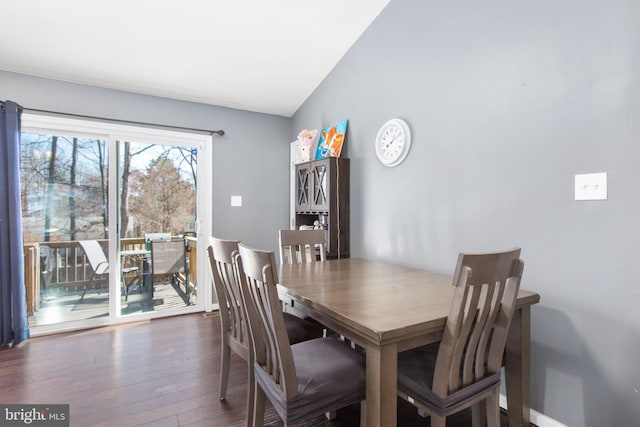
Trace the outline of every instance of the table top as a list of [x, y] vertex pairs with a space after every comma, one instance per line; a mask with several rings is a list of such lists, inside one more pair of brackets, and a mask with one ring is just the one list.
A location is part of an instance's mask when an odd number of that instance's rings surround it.
[[[282, 300], [292, 299], [323, 317], [335, 320], [365, 339], [376, 344], [404, 340], [423, 334], [441, 331], [444, 326], [454, 294], [451, 275], [442, 274], [370, 260], [349, 258], [315, 263], [280, 265], [279, 270], [279, 293]], [[520, 289], [517, 306], [539, 303], [539, 294]]]

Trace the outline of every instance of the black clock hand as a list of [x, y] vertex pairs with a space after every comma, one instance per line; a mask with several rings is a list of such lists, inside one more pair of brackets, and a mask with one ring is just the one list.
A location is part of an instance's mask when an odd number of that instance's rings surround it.
[[395, 141], [400, 137], [398, 136], [395, 137], [389, 142], [385, 148], [387, 148], [392, 145], [393, 145]]

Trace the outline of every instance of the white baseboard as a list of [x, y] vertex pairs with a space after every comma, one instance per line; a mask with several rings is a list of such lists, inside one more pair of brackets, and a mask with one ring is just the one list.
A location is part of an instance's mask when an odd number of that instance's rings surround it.
[[[530, 422], [540, 427], [569, 427], [564, 424], [554, 419], [536, 411], [530, 408]], [[507, 409], [507, 400], [505, 395], [501, 394], [500, 397], [500, 406], [505, 409]]]

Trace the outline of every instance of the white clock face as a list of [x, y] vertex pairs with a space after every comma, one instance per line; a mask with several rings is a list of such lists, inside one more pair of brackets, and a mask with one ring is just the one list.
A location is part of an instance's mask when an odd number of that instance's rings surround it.
[[375, 144], [376, 154], [379, 160], [386, 166], [396, 166], [402, 162], [406, 157], [410, 148], [411, 136], [408, 125], [402, 119], [391, 119], [381, 127], [377, 135]]

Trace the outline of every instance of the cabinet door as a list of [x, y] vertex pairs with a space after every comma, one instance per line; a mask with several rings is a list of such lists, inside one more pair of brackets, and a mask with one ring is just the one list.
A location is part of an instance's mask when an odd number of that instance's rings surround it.
[[330, 196], [329, 159], [327, 159], [312, 163], [311, 167], [312, 181], [312, 190], [311, 211], [329, 211], [330, 207]]
[[309, 211], [311, 208], [311, 193], [312, 189], [311, 182], [311, 176], [308, 164], [296, 165], [296, 211]]

